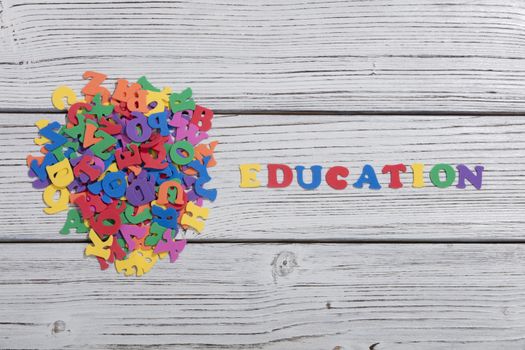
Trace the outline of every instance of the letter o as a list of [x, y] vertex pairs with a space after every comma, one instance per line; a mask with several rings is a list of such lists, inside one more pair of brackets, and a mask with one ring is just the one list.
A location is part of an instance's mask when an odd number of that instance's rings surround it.
[[[184, 141], [179, 141], [173, 144], [170, 150], [170, 156], [172, 160], [175, 164], [182, 165], [186, 165], [192, 161], [194, 157], [194, 147], [187, 141], [182, 140]], [[177, 152], [179, 149], [184, 150], [189, 155], [186, 157], [184, 157]]]
[[[451, 165], [440, 163], [442, 164], [437, 164], [431, 169], [430, 174], [430, 180], [436, 187], [441, 188], [445, 188], [451, 186], [454, 181], [456, 177], [456, 173], [454, 169]], [[446, 177], [443, 182], [440, 178], [440, 171], [444, 171]]]

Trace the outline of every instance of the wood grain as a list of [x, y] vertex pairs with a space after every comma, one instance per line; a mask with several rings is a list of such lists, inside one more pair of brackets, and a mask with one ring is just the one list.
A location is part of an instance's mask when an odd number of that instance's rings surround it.
[[[216, 154], [219, 165], [211, 170], [214, 186], [220, 191], [217, 201], [210, 205], [212, 209], [203, 234], [196, 238], [230, 240], [467, 240], [521, 240], [525, 216], [525, 180], [523, 176], [525, 147], [525, 118], [507, 117], [393, 116], [374, 117], [354, 115], [329, 116], [325, 115], [244, 115], [220, 115], [216, 117], [211, 137], [220, 141]], [[33, 123], [43, 117], [64, 121], [59, 115], [0, 114], [0, 193], [0, 225], [3, 231], [0, 240], [46, 239], [80, 239], [85, 235], [60, 236], [58, 232], [66, 215], [47, 216], [42, 212], [41, 191], [32, 188], [25, 164], [25, 155], [38, 152], [38, 147], [32, 144], [37, 131]], [[254, 162], [298, 165], [347, 166], [350, 170], [349, 182], [354, 183], [365, 163], [373, 164], [384, 187], [378, 191], [349, 188], [342, 191], [332, 190], [325, 183], [316, 191], [305, 191], [295, 183], [288, 188], [279, 190], [265, 188], [239, 189], [239, 164]], [[389, 176], [380, 174], [382, 165], [400, 163], [420, 162], [427, 164], [427, 171], [436, 163], [466, 164], [471, 167], [477, 164], [485, 166], [483, 188], [477, 191], [471, 186], [464, 190], [455, 188], [439, 189], [432, 186], [426, 176], [427, 188], [411, 189], [412, 174], [406, 174], [401, 178], [407, 187], [398, 190], [388, 189]], [[260, 173], [261, 182], [266, 185], [266, 171]]]
[[145, 73], [157, 85], [170, 85], [179, 90], [191, 85], [198, 101], [215, 109], [226, 110], [409, 111], [517, 112], [525, 110], [525, 66], [524, 23], [525, 9], [523, 2], [514, 0], [446, 1], [385, 0], [365, 1], [278, 1], [204, 0], [196, 2], [180, 1], [53, 1], [1, 0], [0, 6], [0, 109], [50, 109], [49, 94], [58, 85], [67, 84], [79, 91], [82, 84], [81, 74], [86, 70], [96, 70], [109, 74], [112, 78], [123, 77], [134, 80]]
[[372, 344], [379, 343], [374, 349], [405, 350], [418, 349], [522, 349], [525, 345], [524, 332], [525, 294], [523, 262], [525, 258], [524, 245], [415, 245], [293, 244], [190, 244], [177, 263], [159, 262], [151, 272], [141, 278], [125, 278], [110, 270], [99, 272], [96, 261], [82, 257], [84, 244], [0, 244], [0, 257], [5, 267], [0, 280], [0, 348], [27, 349], [285, 349], [368, 349]]

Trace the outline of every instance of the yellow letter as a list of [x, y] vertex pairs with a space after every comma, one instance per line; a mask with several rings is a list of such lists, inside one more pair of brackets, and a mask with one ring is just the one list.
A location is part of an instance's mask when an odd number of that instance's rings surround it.
[[[187, 226], [191, 227], [200, 233], [204, 228], [205, 224], [203, 220], [208, 218], [209, 213], [209, 209], [197, 206], [193, 202], [189, 201], [186, 205], [186, 211], [183, 215], [181, 220], [181, 224]], [[197, 219], [199, 218], [203, 219], [202, 221]]]
[[169, 96], [173, 90], [168, 87], [164, 87], [161, 92], [147, 91], [146, 102], [148, 106], [153, 102], [156, 102], [156, 105], [153, 109], [143, 114], [148, 117], [152, 114], [163, 112], [165, 107], [169, 107]]
[[421, 188], [425, 186], [424, 183], [423, 174], [424, 164], [420, 163], [416, 163], [411, 165], [411, 166], [413, 173], [413, 182], [412, 187], [415, 188]]
[[66, 107], [64, 101], [65, 98], [67, 102], [70, 105], [74, 104], [77, 100], [75, 92], [69, 87], [67, 86], [60, 86], [53, 92], [52, 97], [52, 103], [55, 108], [59, 110], [64, 110]]
[[52, 184], [59, 188], [64, 188], [73, 182], [74, 178], [73, 170], [72, 169], [69, 160], [66, 158], [61, 161], [57, 163], [47, 166], [46, 169], [50, 180]]
[[[35, 124], [39, 130], [40, 129], [44, 128], [49, 124], [49, 120], [42, 119], [37, 121], [36, 120]], [[37, 145], [43, 145], [47, 143], [49, 143], [49, 139], [45, 138], [44, 136], [40, 136], [40, 137], [34, 139], [34, 143]]]
[[89, 233], [89, 238], [93, 244], [88, 244], [85, 249], [85, 256], [93, 255], [102, 258], [106, 260], [110, 257], [110, 250], [105, 248], [109, 248], [113, 243], [113, 236], [109, 236], [109, 238], [104, 242], [92, 228]]
[[[44, 212], [48, 214], [54, 214], [68, 209], [68, 205], [70, 196], [70, 191], [66, 188], [59, 188], [52, 184], [48, 185], [43, 193], [43, 199], [45, 204], [49, 206], [48, 208], [44, 208]], [[57, 191], [59, 191], [59, 196], [57, 200], [54, 200], [54, 196]]]
[[240, 165], [241, 176], [241, 180], [240, 187], [243, 188], [256, 188], [261, 186], [260, 181], [256, 178], [257, 174], [261, 169], [260, 164], [255, 163], [253, 164], [244, 164]]

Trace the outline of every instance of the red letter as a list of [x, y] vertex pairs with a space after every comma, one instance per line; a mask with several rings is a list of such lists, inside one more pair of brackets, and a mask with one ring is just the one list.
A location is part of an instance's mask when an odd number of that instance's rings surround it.
[[211, 121], [214, 115], [213, 111], [209, 109], [196, 105], [190, 123], [194, 124], [198, 127], [201, 132], [204, 132], [210, 130], [212, 125]]
[[338, 179], [339, 176], [345, 178], [349, 175], [349, 171], [346, 167], [340, 166], [334, 166], [329, 169], [326, 174], [325, 177], [327, 184], [334, 189], [338, 190], [342, 190], [346, 188], [348, 184], [346, 183], [348, 182], [342, 179]]
[[[272, 188], [282, 188], [286, 187], [290, 185], [293, 179], [293, 174], [291, 168], [286, 165], [282, 164], [267, 164], [268, 174], [268, 183], [267, 187]], [[277, 170], [281, 170], [283, 174], [282, 182], [279, 183], [277, 180]]]
[[[127, 168], [134, 165], [140, 165], [142, 161], [141, 158], [139, 148], [136, 144], [130, 144], [128, 148], [124, 147], [120, 149], [117, 149], [115, 153], [115, 157], [117, 165], [120, 170]], [[129, 151], [126, 149], [131, 149]]]
[[382, 170], [382, 174], [389, 173], [390, 173], [390, 180], [389, 187], [395, 189], [401, 188], [403, 186], [400, 180], [400, 172], [406, 172], [406, 166], [403, 164], [398, 164], [394, 165], [385, 165]]

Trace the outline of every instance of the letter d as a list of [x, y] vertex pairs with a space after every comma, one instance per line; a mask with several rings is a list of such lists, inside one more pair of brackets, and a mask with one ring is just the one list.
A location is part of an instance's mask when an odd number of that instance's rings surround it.
[[[291, 168], [286, 165], [282, 164], [267, 164], [268, 174], [268, 183], [267, 187], [272, 188], [283, 188], [288, 187], [291, 183], [293, 179], [293, 173]], [[277, 175], [277, 170], [281, 171], [283, 175], [281, 182], [278, 182]]]

